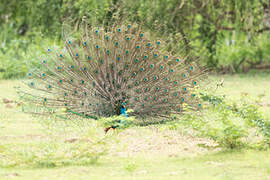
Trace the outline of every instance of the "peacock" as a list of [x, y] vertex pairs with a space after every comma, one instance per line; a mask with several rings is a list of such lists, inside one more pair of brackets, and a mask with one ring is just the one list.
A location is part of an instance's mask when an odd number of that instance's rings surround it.
[[86, 117], [98, 118], [99, 117], [108, 117], [118, 115], [141, 117], [168, 117], [172, 114], [181, 114], [184, 110], [186, 105], [195, 110], [201, 107], [200, 101], [196, 96], [194, 91], [207, 73], [207, 69], [198, 63], [198, 61], [187, 54], [182, 55], [173, 52], [166, 49], [166, 40], [156, 39], [142, 30], [142, 26], [134, 23], [124, 23], [120, 25], [113, 25], [110, 27], [98, 27], [86, 25], [74, 33], [65, 36], [64, 46], [62, 49], [52, 48], [48, 48], [45, 55], [40, 59], [40, 64], [34, 69], [27, 74], [28, 77], [26, 82], [27, 88], [21, 91], [22, 96], [39, 109], [44, 109], [39, 114], [49, 114], [61, 109], [67, 114], [74, 114]]

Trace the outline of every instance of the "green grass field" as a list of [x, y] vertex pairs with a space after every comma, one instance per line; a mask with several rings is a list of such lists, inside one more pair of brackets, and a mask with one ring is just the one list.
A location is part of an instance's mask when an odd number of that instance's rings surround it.
[[[16, 100], [17, 96], [13, 87], [21, 82], [17, 80], [1, 80], [0, 85], [0, 179], [91, 179], [149, 179], [213, 180], [270, 180], [270, 150], [261, 151], [249, 149], [235, 150], [225, 150], [218, 148], [203, 148], [200, 144], [216, 145], [213, 141], [206, 138], [196, 137], [191, 129], [180, 128], [176, 130], [170, 129], [164, 125], [141, 127], [132, 127], [124, 130], [110, 131], [106, 136], [101, 126], [95, 122], [79, 119], [75, 119], [68, 122], [35, 117], [21, 112], [21, 108], [12, 103], [3, 103], [2, 99]], [[214, 76], [209, 78], [215, 88], [215, 83], [224, 78], [224, 86], [217, 89], [217, 94], [226, 94], [229, 98], [238, 99], [242, 93], [246, 93], [253, 97], [262, 96], [261, 109], [266, 117], [270, 117], [270, 75], [260, 74], [256, 75]]]

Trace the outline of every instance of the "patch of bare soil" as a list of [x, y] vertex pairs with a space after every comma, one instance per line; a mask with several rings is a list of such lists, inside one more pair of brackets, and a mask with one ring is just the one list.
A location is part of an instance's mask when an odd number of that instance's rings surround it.
[[[11, 173], [7, 174], [1, 175], [9, 179], [12, 179], [21, 175], [17, 173]], [[1, 177], [1, 176], [0, 175], [0, 177]]]
[[35, 135], [30, 134], [26, 135], [19, 135], [21, 136], [17, 135], [10, 135], [0, 136], [0, 140], [19, 140], [21, 139], [30, 141], [33, 140], [37, 140], [46, 139], [47, 137], [43, 135]]
[[263, 102], [259, 103], [260, 106], [265, 107], [270, 107], [270, 102]]
[[[212, 151], [219, 151], [219, 148], [215, 148], [217, 144], [210, 140], [205, 138], [193, 137], [192, 135], [179, 133], [178, 131], [172, 130], [159, 130], [158, 128], [146, 127], [137, 127], [135, 128], [127, 129], [117, 134], [119, 141], [112, 145], [111, 153], [118, 156], [123, 157], [132, 156], [141, 153], [146, 154], [150, 154], [163, 155], [172, 157], [195, 156], [199, 154], [203, 154]], [[205, 146], [210, 147], [214, 147], [212, 148], [205, 148]], [[199, 146], [203, 144], [204, 147]]]

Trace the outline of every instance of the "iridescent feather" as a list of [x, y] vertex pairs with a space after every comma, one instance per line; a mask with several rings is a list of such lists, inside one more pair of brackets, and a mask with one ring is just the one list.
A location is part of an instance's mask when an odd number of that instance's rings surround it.
[[80, 34], [80, 38], [68, 37], [65, 41], [65, 48], [60, 50], [49, 48], [47, 52], [48, 55], [42, 58], [40, 68], [34, 70], [28, 74], [29, 80], [28, 85], [31, 90], [24, 90], [22, 93], [27, 96], [29, 101], [48, 110], [65, 108], [69, 112], [73, 112], [90, 116], [106, 116], [119, 115], [123, 107], [127, 110], [132, 109], [131, 115], [142, 117], [150, 116], [159, 117], [166, 117], [172, 114], [179, 114], [183, 112], [183, 103], [187, 104], [195, 109], [201, 106], [196, 97], [193, 93], [194, 87], [198, 86], [200, 81], [206, 74], [206, 69], [202, 67], [195, 61], [190, 61], [191, 58], [187, 55], [174, 55], [170, 52], [165, 52], [162, 40], [152, 40], [142, 31], [140, 26], [127, 24], [129, 25], [114, 26], [108, 29], [91, 27], [84, 27]]

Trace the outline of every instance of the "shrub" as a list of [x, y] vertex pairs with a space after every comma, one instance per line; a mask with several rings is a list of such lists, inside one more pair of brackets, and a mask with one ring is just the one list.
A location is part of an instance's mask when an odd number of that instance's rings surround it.
[[200, 112], [196, 113], [192, 112], [186, 112], [180, 119], [180, 125], [188, 126], [196, 130], [199, 134], [201, 136], [209, 138], [213, 140], [219, 144], [219, 147], [229, 148], [230, 149], [239, 148], [247, 146], [256, 146], [256, 144], [251, 144], [248, 139], [248, 134], [251, 129], [255, 128], [263, 137], [263, 142], [254, 142], [263, 145], [269, 143], [269, 134], [270, 130], [269, 125], [270, 123], [264, 118], [257, 105], [245, 96], [243, 96], [241, 100], [237, 102], [232, 100], [228, 100], [225, 96], [220, 96], [214, 95], [210, 93], [204, 92], [200, 92], [200, 97], [204, 103], [203, 104], [204, 109]]
[[21, 38], [16, 40], [12, 40], [9, 44], [4, 44], [0, 52], [0, 71], [1, 69], [0, 75], [0, 79], [20, 78], [24, 77], [29, 70], [33, 70], [33, 69], [41, 64], [40, 61], [41, 63], [42, 58], [46, 57], [46, 50], [51, 46], [60, 46], [54, 44], [60, 44], [57, 40], [53, 40], [37, 38], [33, 39], [32, 41], [25, 38]]

